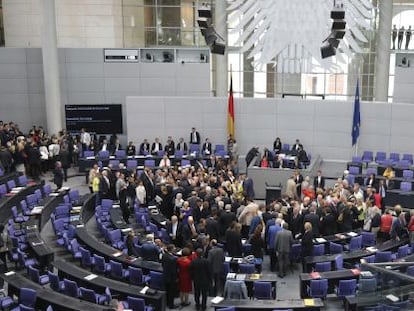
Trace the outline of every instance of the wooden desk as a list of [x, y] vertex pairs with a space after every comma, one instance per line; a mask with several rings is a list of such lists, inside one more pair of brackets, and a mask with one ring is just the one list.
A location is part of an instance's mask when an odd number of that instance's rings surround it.
[[305, 300], [300, 299], [282, 300], [246, 300], [226, 299], [221, 302], [216, 304], [212, 304], [212, 307], [216, 310], [220, 308], [230, 307], [233, 306], [237, 310], [265, 310], [282, 309], [305, 310], [320, 310], [325, 306], [322, 300], [318, 298], [312, 300], [314, 306], [305, 305]]
[[0, 276], [8, 285], [8, 295], [11, 296], [15, 295], [19, 297], [20, 289], [24, 287], [36, 290], [36, 309], [46, 310], [47, 306], [51, 305], [54, 310], [65, 311], [106, 311], [111, 310], [108, 306], [104, 306], [80, 300], [77, 298], [70, 297], [54, 291], [49, 288], [43, 287], [18, 273], [6, 273], [0, 275]]
[[127, 296], [131, 296], [145, 299], [146, 305], [150, 305], [154, 307], [156, 311], [160, 311], [165, 310], [166, 305], [165, 292], [159, 291], [154, 295], [141, 294], [142, 287], [136, 286], [123, 282], [111, 279], [100, 275], [90, 280], [84, 278], [92, 274], [91, 272], [83, 269], [69, 262], [62, 260], [53, 261], [53, 266], [58, 269], [58, 273], [61, 278], [66, 278], [77, 282], [78, 286], [82, 286], [96, 290], [98, 292], [104, 292], [106, 287], [110, 288], [112, 294], [119, 295], [121, 300], [126, 300]]

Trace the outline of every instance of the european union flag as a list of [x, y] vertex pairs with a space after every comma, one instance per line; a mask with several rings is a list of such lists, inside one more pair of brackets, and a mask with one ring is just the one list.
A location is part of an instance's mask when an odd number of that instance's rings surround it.
[[353, 116], [352, 135], [352, 145], [356, 145], [359, 136], [360, 124], [361, 123], [360, 116], [360, 105], [359, 86], [359, 79], [357, 82], [355, 95], [354, 108]]

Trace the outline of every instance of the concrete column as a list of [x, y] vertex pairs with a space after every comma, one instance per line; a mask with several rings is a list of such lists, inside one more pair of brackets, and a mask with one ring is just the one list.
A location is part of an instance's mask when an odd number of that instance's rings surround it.
[[56, 23], [55, 4], [55, 0], [42, 0], [43, 26], [42, 46], [43, 68], [45, 94], [46, 110], [47, 129], [50, 134], [55, 134], [63, 128], [61, 109], [62, 109], [61, 102], [59, 71], [59, 65], [57, 43]]
[[[216, 95], [218, 97], [227, 97], [229, 85], [228, 84], [228, 55], [227, 47], [224, 55], [213, 55], [215, 69], [214, 71], [215, 75]], [[215, 8], [213, 14], [214, 22], [214, 26], [217, 33], [224, 39], [227, 45], [227, 1], [225, 0], [215, 0]]]
[[377, 34], [376, 60], [375, 83], [375, 100], [379, 101], [388, 102], [389, 77], [390, 48], [390, 38], [392, 26], [393, 1], [381, 0], [378, 5], [379, 11], [379, 24]]

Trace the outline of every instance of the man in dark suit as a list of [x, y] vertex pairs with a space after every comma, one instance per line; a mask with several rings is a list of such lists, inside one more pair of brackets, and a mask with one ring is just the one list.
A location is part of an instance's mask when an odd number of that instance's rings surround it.
[[255, 157], [259, 155], [259, 149], [256, 145], [255, 147], [251, 148], [246, 155], [245, 159], [246, 161], [246, 166], [248, 167], [251, 163]]
[[317, 172], [317, 176], [314, 177], [314, 184], [313, 182], [314, 188], [315, 190], [319, 188], [322, 189], [326, 188], [325, 187], [325, 177], [322, 176], [322, 174], [321, 170], [318, 170]]
[[158, 137], [156, 137], [154, 142], [151, 147], [151, 154], [154, 155], [158, 155], [158, 152], [161, 151], [162, 151], [162, 144], [160, 142]]
[[168, 135], [167, 143], [166, 141], [165, 148], [165, 153], [169, 156], [174, 155], [175, 151], [175, 143], [170, 135], [169, 137]]
[[187, 224], [184, 224], [182, 227], [181, 233], [181, 237], [183, 245], [184, 245], [189, 242], [191, 242], [192, 239], [196, 239], [198, 237], [198, 233], [196, 225], [194, 224], [194, 220], [192, 216], [189, 216], [187, 220]]
[[111, 184], [108, 176], [108, 172], [107, 170], [103, 170], [102, 172], [102, 176], [99, 183], [99, 195], [100, 199], [105, 199], [109, 198], [110, 194], [110, 190]]
[[[204, 258], [202, 249], [196, 249], [197, 258], [192, 261], [189, 267], [190, 275], [193, 281], [194, 287], [194, 295], [196, 306], [196, 310], [200, 310], [200, 306], [202, 311], [206, 311], [206, 307], [208, 292], [210, 286], [212, 281], [212, 277], [210, 267], [208, 260]], [[200, 304], [200, 295], [201, 297], [201, 306]]]
[[172, 254], [174, 250], [174, 245], [169, 244], [163, 254], [161, 261], [163, 269], [165, 289], [166, 293], [166, 297], [167, 307], [171, 309], [174, 309], [178, 307], [178, 305], [175, 305], [174, 302], [175, 295], [178, 290], [177, 286], [178, 274], [178, 268], [176, 260], [176, 257]]
[[100, 144], [99, 149], [101, 151], [109, 151], [109, 145], [107, 141], [107, 139], [103, 139], [102, 143]]
[[200, 135], [198, 131], [197, 132], [195, 127], [193, 127], [190, 134], [190, 141], [189, 139], [190, 144], [200, 144], [201, 140], [200, 139]]
[[225, 211], [220, 214], [219, 221], [220, 229], [221, 229], [220, 233], [222, 237], [224, 236], [226, 231], [229, 227], [230, 225], [233, 221], [237, 221], [237, 218], [235, 214], [231, 210], [231, 204], [226, 204], [225, 207]]
[[210, 244], [211, 244], [211, 248], [208, 254], [208, 258], [207, 258], [209, 262], [212, 275], [213, 285], [212, 296], [223, 295], [223, 283], [224, 277], [223, 272], [224, 274], [223, 268], [224, 268], [223, 264], [225, 256], [224, 255], [224, 250], [220, 247], [217, 246], [217, 240], [213, 239]]
[[279, 265], [279, 274], [278, 272], [279, 277], [283, 278], [286, 274], [287, 267], [289, 262], [289, 255], [291, 246], [294, 242], [292, 232], [288, 229], [288, 225], [285, 221], [282, 226], [283, 229], [276, 235], [275, 242], [275, 251], [277, 252], [277, 256]]
[[253, 180], [246, 175], [242, 175], [243, 181], [243, 190], [245, 197], [251, 199], [249, 200], [253, 200], [255, 196], [255, 194], [253, 184]]
[[212, 145], [208, 137], [207, 139], [206, 137], [205, 142], [202, 147], [202, 153], [203, 155], [207, 155], [208, 156], [212, 154]]
[[135, 156], [136, 154], [136, 148], [132, 141], [129, 141], [126, 152], [127, 156]]
[[143, 139], [145, 140], [142, 142], [140, 146], [140, 150], [139, 150], [141, 155], [145, 155], [149, 154], [150, 150], [150, 145], [147, 139]]
[[184, 154], [186, 154], [188, 150], [188, 147], [186, 142], [183, 141], [185, 140], [181, 137], [179, 140], [179, 141], [176, 147], [176, 150], [179, 150], [184, 152]]
[[147, 204], [151, 202], [154, 199], [155, 195], [155, 188], [154, 183], [152, 179], [152, 173], [150, 168], [145, 168], [143, 173], [142, 173], [140, 177], [143, 183], [146, 193], [146, 200]]
[[154, 239], [154, 235], [150, 234], [149, 233], [146, 237], [147, 241], [142, 246], [141, 252], [143, 260], [148, 261], [155, 261], [155, 262], [159, 261], [159, 258], [160, 250], [156, 244], [155, 246]]
[[301, 149], [303, 149], [303, 145], [300, 143], [299, 139], [296, 139], [295, 143], [292, 146], [292, 151], [296, 151], [297, 152]]
[[311, 223], [312, 227], [312, 233], [314, 238], [318, 237], [320, 232], [319, 231], [320, 222], [320, 218], [316, 213], [316, 208], [313, 204], [310, 208], [310, 213], [306, 214], [304, 217], [304, 222], [308, 222]]
[[167, 223], [166, 227], [167, 235], [168, 233], [170, 239], [170, 243], [175, 244], [173, 245], [181, 247], [181, 225], [178, 221], [178, 217], [175, 215], [174, 214], [171, 218], [171, 221]]

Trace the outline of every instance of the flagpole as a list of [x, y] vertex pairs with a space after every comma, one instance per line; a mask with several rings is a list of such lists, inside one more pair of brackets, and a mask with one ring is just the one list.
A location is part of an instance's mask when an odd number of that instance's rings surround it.
[[[359, 89], [359, 95], [358, 93], [359, 98], [359, 102], [361, 102], [361, 99], [362, 89], [360, 89], [359, 87], [360, 81], [361, 70], [361, 66], [358, 66], [358, 73], [357, 82], [357, 86]], [[356, 143], [355, 154], [355, 156], [358, 156], [358, 150], [359, 142], [359, 138]], [[360, 126], [359, 127], [360, 129]]]

